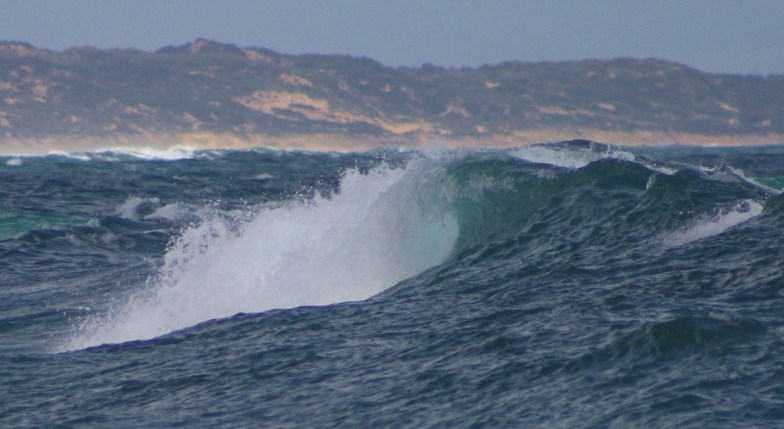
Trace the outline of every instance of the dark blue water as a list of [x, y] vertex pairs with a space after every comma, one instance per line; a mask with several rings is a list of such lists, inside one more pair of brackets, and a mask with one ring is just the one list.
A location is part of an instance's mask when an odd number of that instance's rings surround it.
[[509, 150], [424, 153], [309, 154], [266, 151], [171, 153], [167, 158], [120, 152], [0, 159], [0, 427], [649, 427], [653, 428], [780, 427], [784, 424], [784, 200], [784, 148], [726, 149], [620, 149], [579, 141]]

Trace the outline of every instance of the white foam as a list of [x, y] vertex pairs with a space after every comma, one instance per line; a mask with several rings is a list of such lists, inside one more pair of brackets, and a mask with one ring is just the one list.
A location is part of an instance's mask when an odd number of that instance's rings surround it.
[[70, 152], [57, 150], [49, 151], [47, 156], [59, 156], [63, 157], [77, 160], [82, 161], [90, 161], [91, 157], [87, 154], [78, 152]]
[[254, 176], [254, 178], [252, 179], [262, 181], [271, 180], [275, 178], [275, 176], [271, 174], [267, 173], [261, 173]]
[[565, 148], [556, 146], [536, 145], [524, 146], [509, 152], [513, 156], [534, 163], [546, 164], [571, 169], [579, 169], [595, 161], [602, 159], [620, 159], [630, 161], [637, 159], [633, 153], [617, 149], [608, 148], [606, 151], [598, 151], [587, 149], [581, 149]]
[[11, 166], [21, 166], [23, 163], [22, 159], [18, 158], [14, 158], [7, 161], [6, 160], [6, 165]]
[[642, 163], [647, 167], [653, 170], [669, 176], [675, 175], [679, 170], [678, 168], [661, 165], [658, 164]]
[[138, 209], [143, 204], [149, 204], [157, 206], [160, 202], [158, 198], [154, 197], [150, 198], [145, 198], [133, 196], [127, 199], [126, 202], [119, 206], [116, 210], [116, 215], [126, 219], [138, 219], [139, 217]]
[[172, 147], [163, 149], [150, 147], [119, 147], [102, 149], [97, 152], [109, 152], [133, 157], [145, 160], [166, 160], [170, 161], [175, 160], [190, 159], [194, 158], [197, 150], [193, 148], [185, 146], [174, 146]]
[[152, 338], [211, 319], [229, 317], [241, 312], [254, 313], [277, 308], [292, 308], [305, 305], [321, 305], [366, 299], [405, 279], [446, 260], [450, 254], [458, 236], [457, 222], [450, 213], [441, 213], [443, 207], [429, 206], [422, 192], [443, 193], [429, 178], [435, 177], [424, 169], [425, 161], [417, 161], [402, 169], [376, 168], [365, 174], [349, 170], [342, 179], [341, 191], [329, 198], [319, 197], [308, 203], [293, 203], [287, 206], [260, 210], [247, 222], [238, 227], [224, 216], [219, 216], [184, 231], [167, 253], [160, 274], [149, 281], [149, 288], [131, 296], [124, 305], [119, 306], [106, 315], [84, 320], [76, 334], [64, 349], [78, 349], [101, 344]]
[[679, 246], [710, 237], [718, 235], [733, 227], [745, 222], [760, 215], [763, 211], [764, 207], [758, 202], [751, 200], [745, 200], [740, 202], [732, 208], [724, 211], [715, 216], [705, 217], [699, 219], [690, 226], [664, 236], [662, 241], [668, 246]]
[[213, 150], [207, 151], [187, 146], [178, 145], [176, 146], [159, 148], [147, 146], [123, 147], [104, 147], [89, 151], [74, 151], [52, 150], [47, 153], [47, 156], [59, 156], [82, 161], [119, 161], [126, 157], [136, 158], [142, 160], [155, 160], [172, 161], [185, 159], [202, 158], [213, 158], [220, 155], [223, 152], [219, 150]]
[[769, 192], [775, 194], [781, 194], [783, 191], [763, 184], [751, 177], [745, 175], [745, 173], [741, 169], [728, 166], [727, 169], [733, 174], [742, 180], [752, 185]]
[[191, 214], [191, 213], [187, 206], [182, 205], [178, 203], [170, 203], [158, 208], [148, 215], [143, 218], [146, 219], [166, 219], [174, 221], [184, 218]]

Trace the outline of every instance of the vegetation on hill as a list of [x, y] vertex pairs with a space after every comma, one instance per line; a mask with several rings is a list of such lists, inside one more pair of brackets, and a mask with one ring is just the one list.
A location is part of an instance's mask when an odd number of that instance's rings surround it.
[[200, 39], [187, 45], [163, 48], [156, 52], [76, 48], [57, 53], [17, 42], [0, 42], [0, 140], [51, 136], [92, 137], [209, 131], [239, 135], [263, 134], [274, 135], [321, 133], [403, 137], [416, 134], [445, 137], [510, 135], [518, 131], [588, 129], [623, 132], [645, 131], [718, 135], [784, 134], [784, 76], [746, 76], [709, 74], [675, 63], [652, 59], [623, 59], [546, 63], [511, 62], [474, 68], [445, 68], [427, 65], [417, 68], [390, 68], [372, 60], [339, 55], [285, 55], [264, 49], [239, 47]]

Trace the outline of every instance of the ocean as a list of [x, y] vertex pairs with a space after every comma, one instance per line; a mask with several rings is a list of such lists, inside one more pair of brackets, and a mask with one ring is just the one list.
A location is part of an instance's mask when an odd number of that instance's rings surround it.
[[256, 150], [236, 151], [152, 150], [58, 153], [37, 157], [0, 157], [0, 427], [276, 427], [764, 428], [784, 426], [784, 159], [784, 146], [749, 148], [619, 148], [582, 140], [499, 150], [383, 151], [347, 154]]

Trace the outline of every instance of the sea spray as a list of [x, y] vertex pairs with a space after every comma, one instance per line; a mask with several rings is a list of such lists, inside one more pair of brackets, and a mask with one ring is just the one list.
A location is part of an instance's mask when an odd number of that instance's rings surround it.
[[85, 319], [65, 349], [78, 349], [102, 344], [152, 338], [208, 320], [273, 309], [364, 300], [448, 258], [458, 238], [458, 224], [442, 203], [445, 183], [438, 180], [438, 167], [421, 160], [412, 162], [407, 168], [376, 167], [365, 174], [350, 169], [343, 175], [339, 192], [331, 196], [318, 196], [310, 201], [292, 203], [278, 208], [261, 210], [248, 221], [238, 225], [225, 217], [216, 216], [184, 231], [167, 252], [160, 272], [148, 282], [148, 288], [131, 295], [125, 303], [114, 308], [107, 314]]

